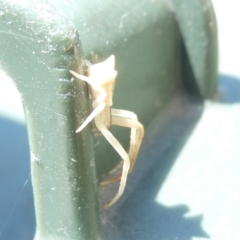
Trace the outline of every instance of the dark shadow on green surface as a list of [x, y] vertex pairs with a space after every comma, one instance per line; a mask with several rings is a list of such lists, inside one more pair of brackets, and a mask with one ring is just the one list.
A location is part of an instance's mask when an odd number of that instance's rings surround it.
[[182, 59], [183, 59], [181, 62], [181, 67], [182, 73], [181, 71], [181, 76], [183, 87], [187, 91], [192, 94], [199, 97], [201, 96], [200, 89], [198, 85], [197, 86], [197, 81], [194, 75], [192, 66], [191, 65], [188, 53], [187, 52], [187, 51], [182, 39], [181, 47]]
[[[184, 93], [183, 95], [176, 99], [172, 106], [168, 106], [168, 112], [162, 113], [168, 115], [162, 124], [158, 124], [157, 118], [149, 130], [135, 168], [133, 173], [129, 178], [127, 188], [123, 199], [110, 209], [106, 211], [102, 211], [103, 219], [103, 224], [108, 240], [112, 239], [119, 240], [125, 239], [132, 240], [136, 239], [141, 240], [149, 239], [180, 240], [190, 240], [194, 237], [209, 238], [208, 234], [204, 232], [201, 226], [202, 216], [184, 217], [184, 215], [190, 210], [188, 206], [183, 205], [172, 207], [167, 207], [157, 203], [155, 199], [179, 154], [201, 116], [203, 108], [201, 99], [191, 97]], [[105, 201], [111, 197], [106, 195], [103, 190], [102, 194]], [[117, 187], [115, 184], [115, 192]]]

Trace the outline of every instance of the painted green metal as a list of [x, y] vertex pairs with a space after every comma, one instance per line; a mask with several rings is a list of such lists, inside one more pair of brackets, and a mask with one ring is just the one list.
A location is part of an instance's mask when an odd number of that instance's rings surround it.
[[[105, 59], [113, 53], [116, 57], [116, 69], [118, 73], [115, 89], [113, 106], [114, 108], [130, 110], [136, 113], [143, 124], [147, 126], [161, 109], [173, 96], [180, 85], [180, 72], [181, 44], [179, 31], [175, 20], [175, 16], [170, 7], [164, 0], [156, 1], [142, 0], [114, 1], [110, 0], [100, 1], [93, 0], [87, 1], [74, 1], [72, 5], [67, 1], [49, 0], [53, 5], [64, 13], [74, 24], [80, 34], [81, 40], [86, 58], [90, 60], [92, 55], [97, 54], [100, 60]], [[95, 157], [96, 161], [98, 178], [100, 179], [110, 171], [120, 160], [119, 156], [104, 138], [100, 137], [94, 138], [95, 144]], [[113, 127], [112, 132], [127, 150], [129, 142], [129, 131], [121, 128]]]
[[217, 23], [215, 14], [211, 0], [184, 0], [186, 1], [178, 0], [172, 0], [173, 4], [173, 8], [176, 14], [176, 17], [180, 28], [184, 46], [183, 59], [182, 59], [185, 70], [185, 75], [183, 75], [183, 81], [188, 89], [194, 88], [193, 83], [193, 79], [195, 79], [196, 85], [202, 97], [210, 99], [216, 98], [218, 78], [218, 51], [217, 28]]
[[[71, 81], [69, 69], [84, 73], [84, 57], [89, 60], [97, 56], [100, 61], [112, 54], [116, 55], [116, 69], [118, 73], [115, 89], [113, 107], [133, 111], [138, 115], [141, 122], [147, 126], [184, 84], [192, 91], [195, 86], [203, 97], [213, 97], [216, 92], [216, 69], [217, 57], [215, 44], [216, 40], [216, 27], [207, 16], [213, 10], [201, 11], [198, 6], [204, 7], [206, 3], [201, 0], [191, 2], [187, 11], [179, 7], [185, 0], [174, 0], [173, 4], [165, 0], [131, 0], [123, 1], [101, 0], [72, 0], [70, 5], [69, 0], [56, 0], [42, 1], [38, 0], [14, 1], [0, 1], [0, 29], [1, 67], [14, 81], [22, 97], [26, 115], [31, 151], [32, 178], [33, 182], [37, 222], [37, 230], [35, 239], [101, 239], [99, 220], [96, 169], [98, 179], [102, 179], [119, 161], [119, 157], [105, 139], [101, 137], [94, 138], [94, 148], [90, 125], [79, 134], [75, 133], [76, 128], [82, 123], [91, 110], [87, 90], [80, 81]], [[112, 127], [113, 133], [127, 149], [129, 142], [129, 130]], [[198, 34], [205, 36], [208, 44], [203, 44]], [[190, 30], [188, 19], [192, 21], [193, 26]], [[186, 46], [182, 52], [182, 43]], [[191, 8], [194, 13], [189, 16]], [[96, 163], [95, 170], [94, 151]]]
[[[103, 60], [113, 53], [116, 57], [116, 69], [118, 73], [114, 98], [114, 108], [133, 110], [146, 127], [156, 115], [182, 85], [194, 94], [198, 94], [205, 98], [214, 98], [217, 92], [217, 43], [216, 20], [210, 0], [183, 1], [179, 0], [170, 1], [166, 0], [157, 1], [142, 0], [114, 1], [110, 0], [100, 1], [93, 0], [87, 1], [76, 0], [71, 2], [64, 0], [49, 0], [52, 4], [64, 13], [74, 24], [80, 35], [86, 58], [90, 60], [93, 53], [97, 54]], [[95, 154], [98, 176], [99, 180], [120, 161], [119, 157], [104, 139], [97, 137], [95, 141]], [[121, 142], [127, 148], [129, 141], [129, 131], [113, 128], [113, 132]]]
[[88, 112], [87, 92], [82, 83], [77, 81], [72, 81], [69, 72], [70, 68], [83, 73], [83, 56], [79, 38], [72, 23], [55, 9], [42, 1], [25, 0], [27, 1], [0, 1], [0, 30], [1, 67], [13, 80], [21, 95], [25, 111], [31, 151], [31, 172], [34, 192], [37, 226], [35, 240], [60, 239], [100, 239], [97, 188], [93, 150], [92, 138], [88, 128], [80, 134], [74, 133], [77, 127]]

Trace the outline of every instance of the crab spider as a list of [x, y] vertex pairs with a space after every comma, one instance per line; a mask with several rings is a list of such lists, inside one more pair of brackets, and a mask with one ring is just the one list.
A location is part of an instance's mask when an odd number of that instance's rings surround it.
[[[107, 181], [102, 183], [102, 185], [110, 183], [120, 179], [119, 190], [115, 196], [104, 208], [108, 207], [112, 205], [120, 198], [124, 191], [126, 184], [128, 173], [130, 173], [134, 166], [144, 133], [143, 125], [139, 122], [136, 114], [129, 111], [117, 109], [111, 109], [112, 103], [114, 86], [117, 73], [114, 69], [115, 62], [115, 58], [113, 55], [103, 62], [89, 66], [87, 70], [87, 76], [81, 75], [73, 71], [69, 72], [76, 78], [88, 83], [90, 89], [90, 93], [93, 100], [92, 104], [93, 108], [92, 112], [83, 123], [76, 131], [77, 132], [81, 131], [94, 119], [97, 130], [101, 132], [102, 134], [122, 158], [123, 162], [116, 167], [112, 172], [122, 166], [122, 174], [114, 177]], [[129, 153], [127, 153], [122, 146], [109, 130], [112, 124], [124, 127], [131, 128]]]

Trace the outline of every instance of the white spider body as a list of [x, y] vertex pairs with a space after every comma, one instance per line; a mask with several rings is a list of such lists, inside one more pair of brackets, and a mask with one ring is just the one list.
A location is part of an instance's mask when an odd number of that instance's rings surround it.
[[[90, 87], [90, 91], [93, 101], [92, 105], [93, 109], [92, 113], [87, 118], [84, 122], [75, 132], [79, 132], [86, 127], [88, 123], [94, 119], [96, 127], [119, 154], [123, 160], [123, 165], [122, 175], [114, 177], [108, 181], [101, 183], [103, 184], [107, 184], [115, 181], [121, 178], [118, 192], [114, 198], [104, 207], [108, 207], [114, 204], [120, 197], [123, 193], [125, 188], [128, 174], [132, 169], [134, 165], [142, 140], [144, 133], [144, 129], [141, 123], [139, 123], [136, 114], [128, 111], [115, 109], [111, 109], [116, 76], [117, 76], [117, 72], [114, 70], [115, 60], [114, 56], [112, 54], [106, 61], [90, 66], [87, 71], [87, 76], [80, 75], [72, 71], [70, 71], [72, 75], [79, 79], [88, 83]], [[131, 128], [130, 145], [129, 153], [127, 154], [117, 139], [113, 136], [109, 130], [112, 125], [116, 125]], [[113, 172], [117, 169], [122, 166], [121, 163], [117, 168], [110, 172]]]

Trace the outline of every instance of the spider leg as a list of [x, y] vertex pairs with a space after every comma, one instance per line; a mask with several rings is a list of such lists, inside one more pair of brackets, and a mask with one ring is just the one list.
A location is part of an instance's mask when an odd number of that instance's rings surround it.
[[95, 122], [97, 127], [102, 133], [107, 140], [123, 159], [123, 168], [121, 177], [120, 184], [117, 194], [115, 196], [104, 208], [110, 207], [112, 205], [120, 198], [124, 191], [126, 184], [128, 173], [130, 166], [129, 156], [128, 155], [124, 149], [118, 141], [112, 134], [105, 126], [101, 121], [101, 117], [100, 119], [98, 116], [95, 118]]
[[97, 84], [96, 84], [94, 80], [88, 77], [77, 73], [71, 70], [70, 69], [70, 73], [78, 79], [88, 83], [95, 92], [96, 90], [99, 94], [100, 96], [101, 94], [103, 101], [106, 97], [106, 92], [102, 87]]
[[69, 72], [78, 79], [82, 80], [83, 81], [88, 82], [89, 81], [89, 77], [79, 74], [71, 70]]
[[106, 92], [103, 88], [98, 85], [90, 78], [83, 75], [78, 74], [75, 72], [71, 70], [70, 69], [70, 73], [77, 78], [88, 83], [92, 88], [94, 90], [97, 92], [98, 92], [98, 97], [94, 100], [92, 105], [93, 105], [94, 110], [92, 112], [86, 119], [83, 123], [76, 131], [77, 132], [79, 132], [83, 130], [87, 125], [90, 122], [98, 115], [102, 112], [106, 105], [106, 104], [104, 101], [106, 97]]
[[[112, 125], [117, 125], [119, 126], [131, 128], [130, 141], [130, 146], [128, 156], [129, 154], [130, 164], [130, 168], [128, 173], [130, 173], [132, 170], [135, 164], [136, 160], [142, 141], [144, 134], [144, 130], [143, 125], [139, 122], [136, 114], [130, 111], [115, 109], [111, 109], [112, 121]], [[101, 185], [104, 185], [109, 184], [116, 181], [121, 178], [121, 175], [117, 175], [104, 182], [101, 182]], [[116, 171], [121, 167], [123, 163], [121, 161], [117, 166], [117, 167], [110, 171], [110, 175]]]
[[77, 132], [79, 132], [83, 130], [87, 125], [89, 123], [98, 115], [102, 112], [106, 105], [105, 102], [103, 102], [99, 104], [86, 119], [83, 123], [76, 131]]
[[93, 109], [94, 109], [91, 114], [90, 114], [84, 122], [76, 131], [77, 132], [79, 132], [86, 127], [89, 122], [90, 122], [97, 116], [102, 112], [106, 105], [106, 102], [105, 104], [104, 100], [106, 97], [106, 93], [104, 89], [103, 91], [96, 100], [93, 101], [92, 106], [93, 104]]
[[139, 122], [136, 114], [130, 111], [123, 110], [117, 109], [111, 109], [112, 119], [112, 125], [117, 125], [119, 126], [131, 128], [130, 141], [129, 156], [131, 163], [129, 173], [131, 172], [135, 164], [136, 159], [141, 145], [144, 134], [144, 129], [143, 125]]

